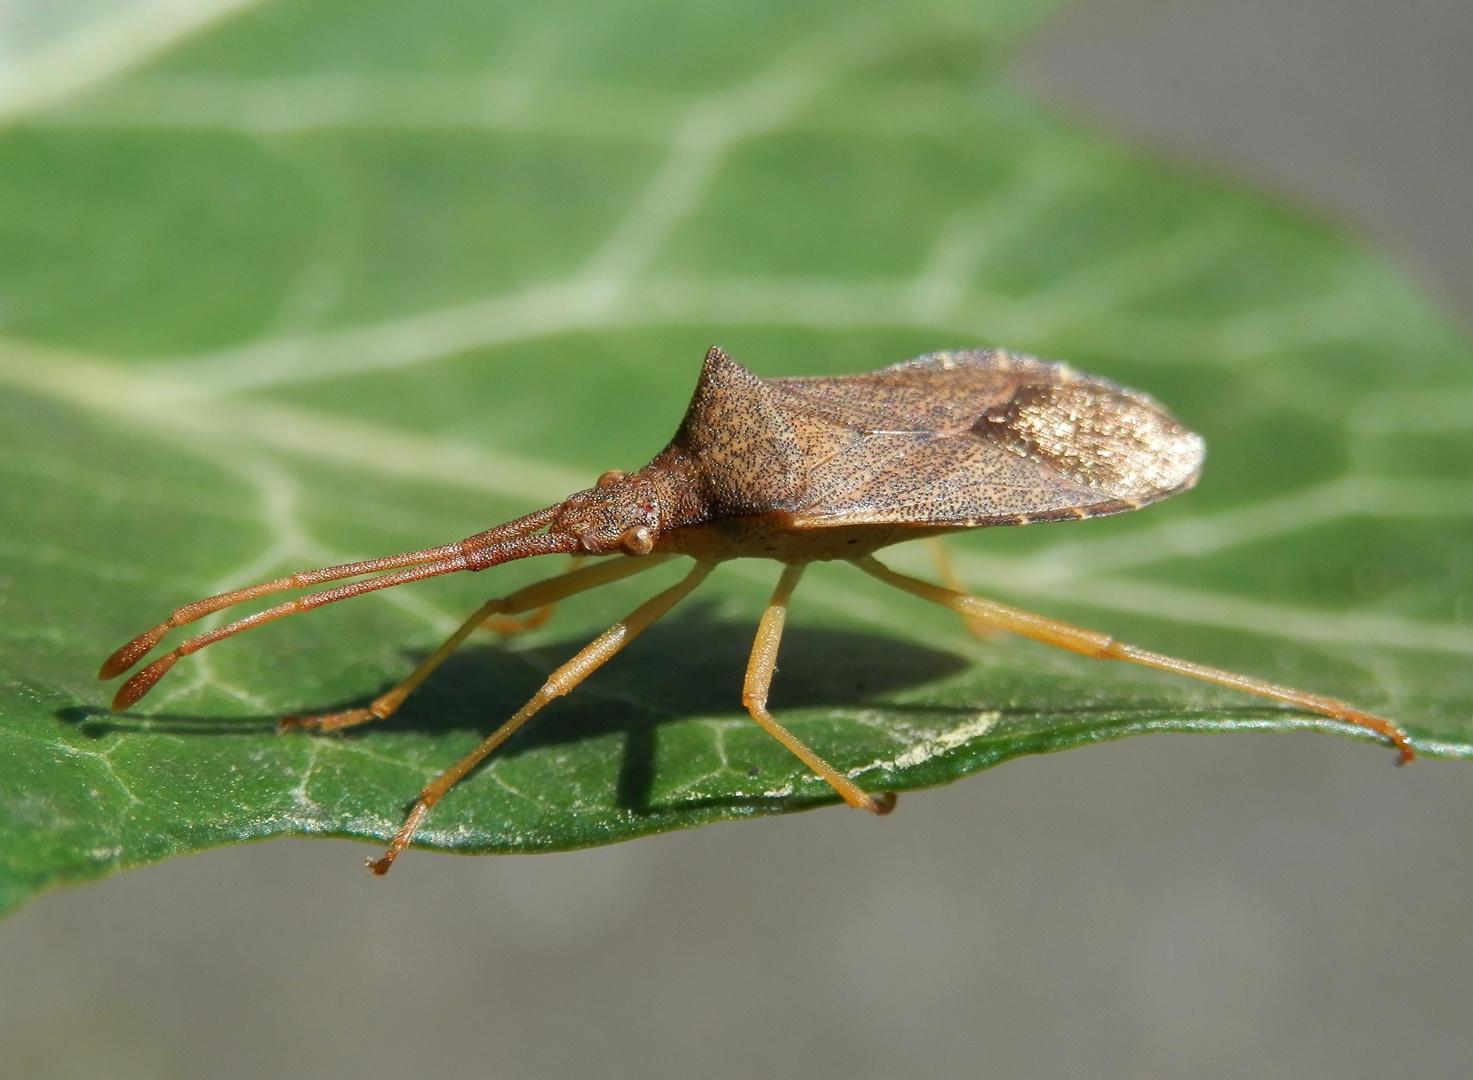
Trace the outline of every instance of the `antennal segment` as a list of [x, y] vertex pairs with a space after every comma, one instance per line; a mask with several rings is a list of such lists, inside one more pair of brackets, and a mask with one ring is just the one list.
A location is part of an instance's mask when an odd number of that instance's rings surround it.
[[580, 542], [574, 537], [556, 534], [518, 538], [466, 551], [460, 544], [447, 546], [455, 554], [450, 557], [315, 593], [273, 607], [188, 639], [174, 649], [139, 671], [120, 688], [111, 704], [114, 711], [125, 709], [140, 700], [179, 659], [215, 642], [261, 624], [338, 601], [386, 588], [462, 570], [478, 570], [516, 559], [576, 550]]
[[185, 625], [230, 606], [264, 596], [365, 574], [375, 574], [401, 567], [433, 563], [483, 549], [537, 530], [550, 522], [559, 509], [555, 505], [458, 542], [427, 549], [303, 572], [264, 583], [235, 590], [191, 603], [175, 610], [168, 619], [135, 638], [110, 655], [99, 670], [98, 679], [107, 680], [121, 674], [140, 660], [173, 628]]

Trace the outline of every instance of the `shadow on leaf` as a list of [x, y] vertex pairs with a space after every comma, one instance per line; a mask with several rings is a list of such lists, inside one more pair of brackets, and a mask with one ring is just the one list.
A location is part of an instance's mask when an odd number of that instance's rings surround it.
[[275, 731], [276, 718], [250, 717], [209, 717], [184, 714], [161, 713], [145, 715], [131, 712], [114, 713], [106, 707], [93, 705], [72, 705], [55, 710], [53, 715], [61, 722], [75, 726], [80, 733], [91, 738], [101, 738], [108, 735], [124, 733], [172, 735], [255, 736]]
[[[610, 734], [623, 735], [623, 752], [615, 802], [621, 809], [646, 810], [654, 772], [659, 725], [682, 718], [740, 713], [743, 676], [756, 627], [753, 623], [730, 623], [715, 618], [709, 606], [693, 605], [678, 616], [656, 625], [566, 697], [552, 703], [498, 752], [503, 758]], [[783, 639], [780, 666], [770, 701], [774, 709], [853, 706], [955, 674], [967, 666], [959, 657], [893, 639], [836, 630], [789, 628]], [[381, 730], [475, 730], [488, 735], [539, 689], [546, 675], [576, 652], [585, 642], [565, 641], [524, 652], [484, 645], [465, 649], [448, 661], [394, 717], [377, 725]]]
[[[660, 724], [694, 716], [740, 713], [742, 682], [756, 624], [721, 621], [709, 605], [695, 604], [650, 629], [566, 697], [556, 700], [497, 752], [501, 758], [611, 734], [623, 734], [623, 752], [615, 802], [621, 809], [646, 810], [655, 767], [657, 730]], [[845, 631], [791, 627], [786, 631], [770, 702], [774, 709], [854, 706], [958, 673], [968, 665], [959, 657], [895, 639]], [[587, 643], [571, 639], [529, 649], [492, 645], [468, 645], [447, 660], [391, 718], [344, 731], [338, 737], [357, 739], [392, 730], [431, 734], [469, 730], [488, 735], [538, 690], [548, 674]], [[244, 719], [162, 714], [113, 714], [97, 706], [69, 706], [55, 715], [93, 738], [121, 732], [177, 735], [256, 736], [274, 730], [277, 716]], [[302, 713], [330, 712], [368, 704], [376, 694], [349, 701], [306, 705]]]

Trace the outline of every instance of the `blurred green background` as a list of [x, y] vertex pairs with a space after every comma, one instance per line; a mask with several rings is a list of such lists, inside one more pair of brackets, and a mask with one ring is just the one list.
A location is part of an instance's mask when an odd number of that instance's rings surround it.
[[[486, 590], [484, 579], [450, 580], [298, 620], [180, 666], [149, 720], [101, 721], [96, 659], [175, 602], [293, 568], [454, 539], [649, 458], [674, 429], [705, 346], [717, 340], [761, 375], [858, 372], [936, 348], [995, 343], [1057, 357], [1152, 392], [1208, 437], [1210, 465], [1198, 491], [1138, 516], [958, 540], [959, 570], [974, 587], [1163, 649], [1344, 695], [1404, 720], [1426, 748], [1460, 749], [1471, 726], [1473, 367], [1464, 341], [1395, 268], [1322, 223], [1335, 214], [1399, 257], [1468, 324], [1469, 14], [1458, 5], [1103, 2], [927, 4], [137, 3], [7, 7], [0, 132], [0, 592], [5, 816], [13, 903], [57, 865], [76, 878], [237, 837], [292, 830], [381, 835], [422, 778], [448, 762], [558, 658], [648, 590], [632, 584], [569, 606], [546, 630], [505, 650], [474, 649], [402, 724], [350, 744], [274, 739], [269, 716], [358, 698], [401, 671]], [[1381, 1076], [1454, 1072], [1467, 1061], [1466, 782], [1457, 763], [1391, 770], [1387, 752], [1325, 738], [1243, 735], [1217, 740], [1138, 740], [1009, 767], [903, 803], [885, 823], [835, 811], [671, 835], [581, 854], [473, 861], [410, 856], [386, 883], [362, 880], [358, 846], [298, 841], [218, 852], [42, 898], [0, 926], [0, 1032], [21, 1076], [669, 1074]], [[963, 772], [1044, 731], [1071, 743], [1154, 726], [1290, 724], [1254, 702], [1008, 642], [973, 644], [952, 621], [835, 568], [804, 583], [775, 700], [795, 726], [876, 761], [990, 715], [1003, 722], [931, 759]], [[572, 814], [613, 836], [626, 818], [588, 815], [635, 782], [652, 801], [754, 795], [797, 780], [740, 719], [734, 691], [771, 568], [742, 566], [598, 680], [544, 740], [445, 805], [439, 843], [534, 845], [542, 820]], [[506, 827], [521, 770], [564, 784]], [[1073, 111], [1189, 163], [1174, 166], [1085, 131]], [[1322, 210], [1292, 210], [1207, 175], [1208, 165]], [[652, 775], [618, 772], [642, 732]]]

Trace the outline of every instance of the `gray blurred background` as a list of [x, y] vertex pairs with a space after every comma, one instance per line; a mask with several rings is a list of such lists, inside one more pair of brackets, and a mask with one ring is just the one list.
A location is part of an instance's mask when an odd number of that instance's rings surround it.
[[[43, 897], [0, 926], [0, 1074], [21, 1077], [501, 1077], [996, 1076], [1347, 1078], [1467, 1076], [1473, 1068], [1472, 774], [1466, 764], [1425, 761], [1398, 771], [1387, 753], [1323, 735], [1159, 736], [1015, 763], [936, 792], [909, 795], [888, 820], [838, 810], [719, 826], [572, 855], [473, 859], [412, 853], [386, 881], [366, 878], [362, 845], [282, 840], [199, 856]], [[1016, 66], [1016, 78], [1063, 109], [1184, 163], [1231, 173], [1340, 220], [1398, 258], [1473, 328], [1473, 3], [1456, 0], [1083, 0], [1039, 36]], [[0, 31], [15, 42], [46, 30], [0, 6]]]

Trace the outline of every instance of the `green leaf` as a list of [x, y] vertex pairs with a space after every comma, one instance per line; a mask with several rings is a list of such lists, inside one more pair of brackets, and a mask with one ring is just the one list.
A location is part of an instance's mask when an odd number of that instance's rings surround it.
[[[1423, 754], [1468, 755], [1473, 697], [1473, 366], [1468, 349], [1387, 265], [1328, 229], [1249, 194], [1144, 160], [1049, 117], [998, 76], [1011, 41], [1048, 5], [1024, 1], [859, 6], [814, 0], [735, 4], [296, 1], [253, 6], [223, 0], [144, 35], [109, 37], [50, 82], [0, 85], [0, 319], [0, 911], [44, 888], [243, 839], [298, 833], [387, 839], [417, 791], [517, 708], [580, 645], [682, 571], [673, 565], [568, 602], [537, 632], [471, 643], [390, 721], [331, 738], [273, 734], [278, 715], [362, 703], [400, 678], [481, 600], [561, 568], [522, 563], [378, 594], [266, 627], [185, 659], [141, 707], [113, 717], [93, 673], [106, 653], [183, 602], [293, 570], [442, 543], [559, 499], [608, 468], [637, 468], [671, 435], [712, 341], [762, 375], [861, 372], [935, 349], [996, 344], [1061, 359], [1153, 393], [1208, 439], [1208, 469], [1196, 491], [1123, 518], [970, 534], [952, 545], [969, 586], [1166, 652], [1342, 697], [1404, 723]], [[793, 605], [773, 702], [783, 723], [873, 791], [939, 785], [1012, 757], [1149, 731], [1343, 727], [1206, 684], [1063, 653], [1018, 639], [972, 640], [957, 621], [842, 565], [812, 569]], [[418, 834], [421, 844], [467, 852], [552, 850], [835, 801], [831, 792], [748, 720], [738, 700], [747, 647], [777, 567], [738, 561], [453, 790]], [[891, 564], [928, 575], [924, 550], [894, 549]]]

